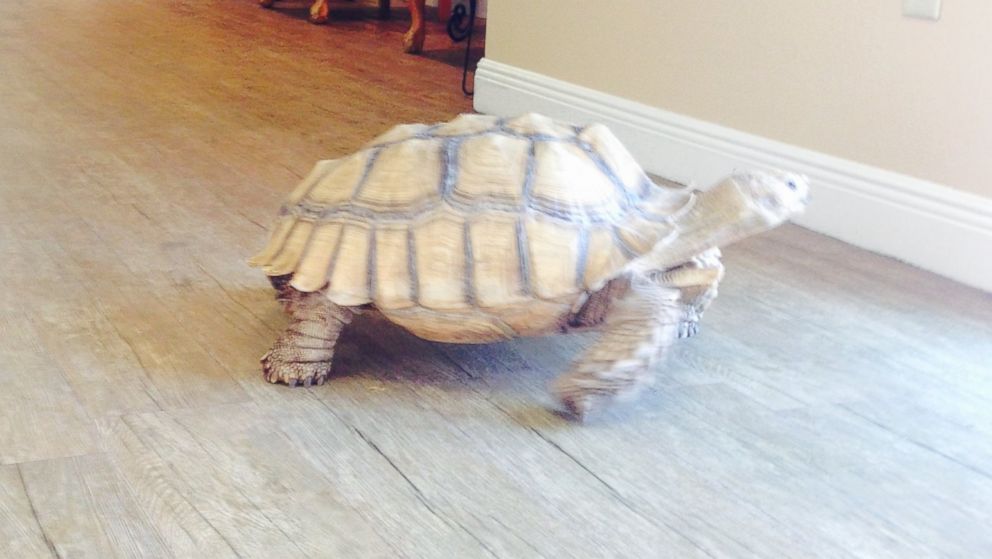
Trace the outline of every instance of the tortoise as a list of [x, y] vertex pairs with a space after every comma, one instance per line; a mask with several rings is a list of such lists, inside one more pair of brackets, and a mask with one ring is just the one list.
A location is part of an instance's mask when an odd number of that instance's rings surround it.
[[654, 183], [605, 125], [571, 126], [534, 113], [510, 119], [467, 113], [447, 123], [398, 125], [374, 139], [350, 156], [319, 162], [285, 201], [266, 248], [249, 262], [265, 271], [292, 322], [262, 361], [265, 380], [292, 385], [322, 384], [328, 376], [337, 336], [355, 314], [371, 308], [420, 338], [438, 342], [483, 343], [601, 326], [603, 333], [554, 384], [555, 392], [568, 411], [580, 418], [621, 396], [631, 395], [650, 382], [652, 368], [676, 339], [696, 334], [699, 317], [713, 300], [723, 274], [720, 246], [777, 226], [805, 207], [809, 191], [806, 177], [778, 171], [737, 172], [704, 192], [674, 183]]

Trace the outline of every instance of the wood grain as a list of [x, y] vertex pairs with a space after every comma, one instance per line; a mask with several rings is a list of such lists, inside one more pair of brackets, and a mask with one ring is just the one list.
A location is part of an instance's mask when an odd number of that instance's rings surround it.
[[443, 122], [472, 106], [458, 91], [460, 48], [449, 45], [439, 24], [431, 24], [423, 57], [397, 56], [406, 24], [353, 18], [318, 28], [251, 2], [127, 0], [0, 3], [0, 280], [0, 557], [983, 557], [992, 553], [992, 298], [798, 228], [790, 226], [729, 248], [720, 297], [706, 313], [699, 337], [676, 345], [648, 395], [577, 427], [554, 412], [546, 386], [596, 337], [593, 333], [474, 346], [430, 344], [374, 317], [359, 317], [341, 338], [331, 379], [323, 387], [292, 390], [263, 382], [258, 361], [287, 322], [263, 274], [244, 263], [264, 246], [281, 200], [317, 161], [349, 154], [398, 122]]
[[[22, 472], [18, 465], [0, 465], [0, 541], [4, 542], [2, 550], [11, 557], [55, 557], [56, 553], [52, 542], [42, 529], [33, 503], [27, 494]], [[100, 534], [94, 534], [95, 538]]]

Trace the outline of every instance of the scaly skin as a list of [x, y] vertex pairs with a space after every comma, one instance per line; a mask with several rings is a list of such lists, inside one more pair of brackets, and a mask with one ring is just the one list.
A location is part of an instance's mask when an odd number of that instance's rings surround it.
[[717, 294], [717, 288], [724, 272], [719, 249], [710, 249], [678, 267], [658, 273], [636, 274], [632, 279], [620, 278], [612, 281], [601, 291], [592, 295], [570, 324], [574, 326], [595, 325], [605, 320], [604, 332], [599, 340], [583, 354], [570, 371], [555, 381], [554, 391], [569, 412], [579, 419], [619, 398], [633, 396], [653, 380], [653, 369], [677, 339], [694, 336], [698, 331], [698, 320]]
[[629, 280], [625, 278], [618, 278], [610, 281], [598, 291], [591, 293], [578, 311], [573, 315], [569, 317], [567, 323], [568, 327], [576, 329], [589, 328], [601, 325], [608, 314], [612, 303], [626, 292], [629, 287]]
[[652, 280], [664, 286], [680, 288], [683, 316], [679, 331], [679, 338], [687, 338], [698, 334], [698, 323], [703, 313], [717, 296], [719, 283], [723, 277], [725, 269], [720, 260], [721, 254], [719, 248], [712, 248], [694, 257], [688, 262], [659, 274], [652, 274]]
[[279, 290], [279, 299], [284, 305], [285, 310], [292, 316], [292, 322], [275, 344], [261, 359], [265, 379], [272, 383], [284, 383], [290, 386], [306, 386], [323, 384], [330, 372], [336, 341], [343, 327], [350, 322], [354, 314], [352, 310], [335, 305], [321, 293], [303, 293], [286, 286]]
[[645, 278], [635, 278], [629, 290], [610, 306], [603, 334], [575, 363], [570, 370], [555, 381], [553, 390], [565, 407], [576, 419], [583, 420], [588, 414], [608, 405], [618, 398], [631, 397], [653, 381], [653, 366], [661, 359], [679, 336], [680, 325], [683, 319], [683, 310], [678, 289], [659, 285]]

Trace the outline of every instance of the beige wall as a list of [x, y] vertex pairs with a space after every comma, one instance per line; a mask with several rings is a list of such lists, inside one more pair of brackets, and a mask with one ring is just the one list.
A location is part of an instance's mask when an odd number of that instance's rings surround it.
[[992, 0], [945, 0], [941, 21], [933, 22], [902, 17], [900, 0], [611, 0], [496, 0], [489, 5], [486, 54], [491, 59], [714, 123], [992, 197]]

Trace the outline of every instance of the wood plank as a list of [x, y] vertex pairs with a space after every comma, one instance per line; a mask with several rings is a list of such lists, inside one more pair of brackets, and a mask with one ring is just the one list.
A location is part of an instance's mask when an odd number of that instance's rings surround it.
[[24, 483], [20, 467], [16, 465], [0, 465], [0, 554], [11, 557], [57, 557], [55, 549], [48, 537], [42, 529], [32, 502], [25, 491]]
[[[30, 287], [28, 281], [22, 282], [20, 277], [14, 277], [0, 293], [0, 341], [0, 385], [0, 408], [4, 416], [0, 424], [0, 465], [87, 453], [95, 450], [95, 433], [58, 363], [48, 354], [40, 341], [42, 334], [30, 318], [38, 312], [24, 302], [33, 297], [38, 306], [47, 292], [43, 287]], [[19, 242], [23, 234], [9, 224], [0, 242], [0, 252], [6, 264], [16, 269], [43, 271], [47, 264], [37, 255], [38, 243]]]
[[25, 486], [38, 520], [59, 557], [91, 557], [96, 558], [116, 556], [137, 557], [163, 557], [169, 555], [152, 524], [139, 507], [123, 481], [109, 465], [104, 454], [94, 454], [76, 457], [32, 462], [20, 465]]
[[[450, 556], [478, 557], [479, 546], [458, 528], [433, 515], [420, 501], [417, 494], [359, 435], [311, 396], [292, 407], [240, 404], [204, 411], [192, 410], [131, 416], [120, 421], [111, 437], [120, 437], [134, 457], [151, 456], [169, 475], [162, 481], [145, 474], [153, 472], [129, 469], [128, 482], [144, 490], [182, 497], [210, 528], [240, 556], [346, 556], [367, 557], [422, 556]], [[175, 523], [185, 523], [189, 518], [173, 518]]]
[[128, 491], [139, 504], [142, 512], [153, 524], [161, 540], [173, 556], [180, 557], [199, 555], [227, 558], [238, 556], [233, 543], [224, 537], [189, 499], [181, 486], [177, 487], [175, 467], [162, 459], [154, 448], [148, 447], [134, 432], [123, 416], [99, 422], [102, 443], [106, 451], [107, 460], [127, 485]]

